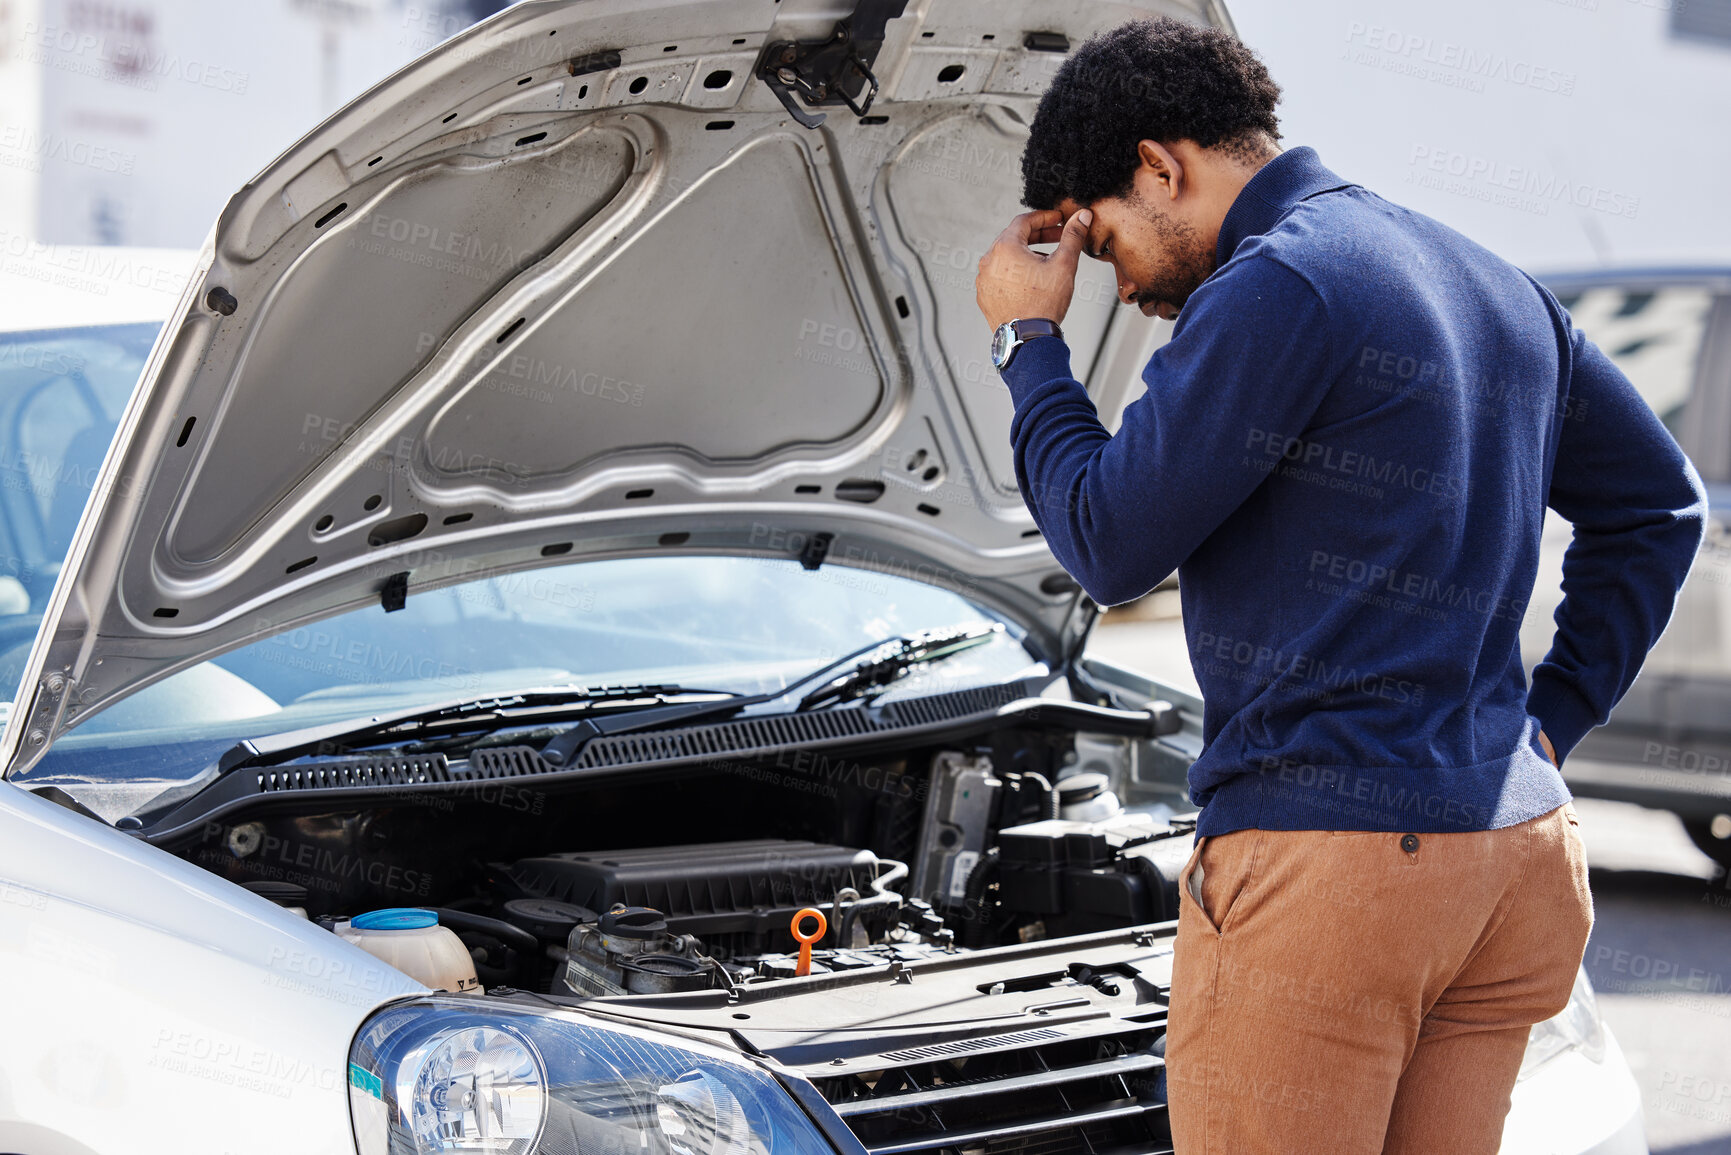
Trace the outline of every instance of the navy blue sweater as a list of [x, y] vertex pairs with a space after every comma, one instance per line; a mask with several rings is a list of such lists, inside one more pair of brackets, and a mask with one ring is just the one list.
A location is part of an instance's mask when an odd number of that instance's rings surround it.
[[[1205, 749], [1188, 776], [1203, 836], [1242, 828], [1455, 831], [1510, 826], [1561, 805], [1570, 795], [1536, 739], [1541, 726], [1562, 757], [1616, 704], [1666, 623], [1704, 531], [1705, 495], [1691, 464], [1624, 375], [1575, 328], [1553, 295], [1513, 266], [1453, 231], [1336, 176], [1306, 147], [1281, 153], [1249, 181], [1223, 221], [1215, 271], [1186, 302], [1170, 338], [1143, 370], [1147, 389], [1108, 435], [1057, 337], [1023, 345], [1004, 376], [1016, 405], [1010, 433], [1023, 496], [1058, 560], [1100, 604], [1128, 602], [1178, 569], [1186, 637], [1205, 704]], [[1574, 523], [1554, 644], [1526, 686], [1517, 631], [1535, 581], [1546, 505]]]

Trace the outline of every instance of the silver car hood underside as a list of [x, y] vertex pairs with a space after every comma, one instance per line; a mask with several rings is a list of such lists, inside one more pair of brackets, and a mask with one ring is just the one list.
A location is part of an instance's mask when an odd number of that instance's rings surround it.
[[[1095, 612], [1058, 568], [1019, 499], [1008, 441], [1011, 401], [988, 363], [988, 334], [972, 300], [976, 260], [1019, 205], [1021, 149], [1038, 95], [1065, 54], [1024, 47], [1028, 32], [1060, 33], [1074, 46], [1096, 31], [1155, 12], [1223, 23], [1215, 4], [912, 0], [888, 30], [874, 69], [883, 87], [867, 121], [833, 107], [821, 129], [802, 128], [753, 72], [765, 43], [824, 38], [849, 6], [796, 0], [549, 0], [520, 4], [441, 46], [359, 98], [293, 147], [229, 201], [125, 416], [48, 608], [4, 742], [7, 774], [30, 764], [71, 723], [145, 684], [249, 640], [382, 598], [480, 575], [591, 558], [677, 552], [800, 556], [946, 583], [1025, 624], [1047, 654], [1068, 655]], [[1112, 423], [1168, 327], [1117, 308], [1106, 266], [1087, 261], [1067, 323], [1076, 367]]]

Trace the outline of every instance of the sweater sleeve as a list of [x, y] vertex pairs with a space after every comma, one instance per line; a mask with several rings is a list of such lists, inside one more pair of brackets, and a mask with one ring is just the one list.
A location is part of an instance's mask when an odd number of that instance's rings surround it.
[[1176, 569], [1265, 479], [1266, 446], [1298, 436], [1318, 409], [1332, 380], [1329, 329], [1323, 303], [1306, 279], [1271, 258], [1255, 257], [1236, 262], [1191, 295], [1170, 340], [1151, 359], [1143, 375], [1148, 391], [1126, 408], [1117, 434], [1107, 433], [1085, 388], [1071, 376], [1068, 348], [1058, 337], [1036, 338], [1020, 349], [1004, 375], [1016, 407], [1010, 433], [1022, 496], [1055, 557], [1097, 603], [1111, 605], [1135, 599]]
[[1555, 614], [1556, 634], [1547, 656], [1535, 669], [1527, 708], [1539, 721], [1562, 759], [1594, 725], [1604, 723], [1664, 629], [1705, 531], [1706, 496], [1700, 478], [1673, 438], [1626, 377], [1580, 330], [1573, 330], [1569, 391], [1559, 413], [1560, 433], [1547, 505], [1573, 524], [1573, 539], [1563, 558], [1563, 599]]

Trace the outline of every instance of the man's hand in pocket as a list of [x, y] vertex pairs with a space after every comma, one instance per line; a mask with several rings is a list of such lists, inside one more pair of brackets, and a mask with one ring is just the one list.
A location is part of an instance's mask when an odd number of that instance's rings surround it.
[[1560, 769], [1560, 762], [1557, 757], [1552, 743], [1542, 730], [1538, 734], [1539, 740], [1547, 755], [1555, 766]]

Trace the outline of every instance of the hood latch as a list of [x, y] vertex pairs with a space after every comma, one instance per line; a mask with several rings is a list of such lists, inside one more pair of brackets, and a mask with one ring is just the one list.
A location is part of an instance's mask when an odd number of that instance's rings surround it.
[[820, 41], [776, 41], [767, 45], [757, 71], [794, 119], [806, 128], [817, 128], [825, 122], [826, 114], [810, 112], [799, 103], [814, 106], [843, 104], [857, 116], [865, 116], [879, 90], [879, 83], [871, 68], [882, 46], [888, 20], [902, 16], [908, 0], [859, 0], [851, 16], [838, 21], [829, 37]]

